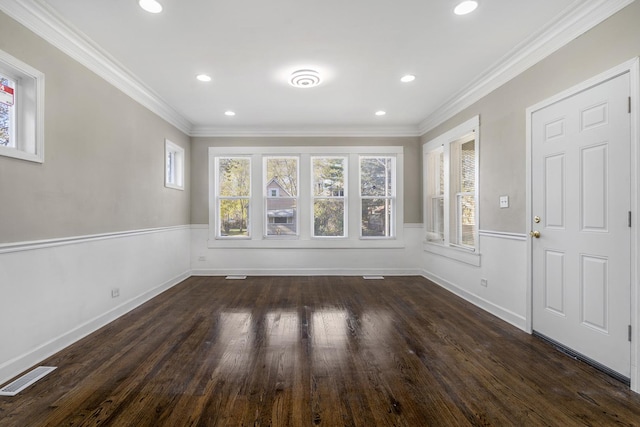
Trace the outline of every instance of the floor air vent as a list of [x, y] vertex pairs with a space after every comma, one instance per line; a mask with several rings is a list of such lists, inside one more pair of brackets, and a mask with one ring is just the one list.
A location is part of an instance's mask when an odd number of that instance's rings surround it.
[[26, 374], [0, 389], [0, 396], [14, 396], [20, 392], [45, 376], [57, 368], [53, 367], [40, 366]]
[[225, 279], [230, 280], [243, 280], [247, 278], [247, 276], [245, 275], [228, 275], [230, 276], [226, 276]]
[[364, 274], [363, 279], [368, 280], [380, 280], [384, 279], [384, 276], [378, 275], [365, 275]]

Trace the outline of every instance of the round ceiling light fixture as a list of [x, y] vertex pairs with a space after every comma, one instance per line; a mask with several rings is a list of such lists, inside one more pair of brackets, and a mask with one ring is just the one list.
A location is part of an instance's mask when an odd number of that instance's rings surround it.
[[227, 116], [231, 117], [236, 115], [236, 113], [234, 111], [228, 110], [224, 112], [225, 116]]
[[198, 74], [196, 77], [196, 79], [202, 82], [210, 82], [212, 79], [209, 75], [205, 74]]
[[302, 69], [293, 72], [290, 77], [289, 82], [292, 86], [299, 88], [309, 88], [317, 86], [321, 83], [321, 78], [319, 72], [311, 69]]
[[403, 76], [400, 80], [405, 83], [411, 82], [415, 80], [416, 79], [415, 75], [408, 74], [408, 75]]
[[386, 115], [386, 112], [382, 110], [378, 110], [380, 111], [376, 111], [375, 114], [377, 116], [382, 116]]
[[155, 0], [139, 0], [138, 2], [140, 7], [146, 11], [150, 13], [154, 13], [155, 14], [160, 13], [163, 9], [162, 5], [157, 1]]
[[465, 15], [474, 11], [478, 6], [478, 2], [473, 0], [465, 0], [458, 4], [454, 10], [454, 13], [458, 15]]

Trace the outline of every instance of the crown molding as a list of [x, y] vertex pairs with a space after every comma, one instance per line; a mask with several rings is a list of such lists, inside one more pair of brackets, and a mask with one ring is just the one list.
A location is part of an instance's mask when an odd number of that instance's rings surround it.
[[207, 126], [195, 126], [166, 102], [154, 91], [80, 31], [67, 22], [42, 0], [0, 0], [0, 9], [8, 15], [95, 73], [187, 135], [195, 137], [239, 136], [264, 137], [268, 136], [299, 137], [384, 137], [421, 136], [490, 93], [634, 1], [630, 0], [576, 0], [549, 24], [517, 46], [495, 64], [459, 91], [416, 126], [381, 127], [337, 127], [315, 128], [290, 127], [278, 128], [222, 128]]
[[378, 127], [329, 127], [325, 128], [301, 127], [282, 127], [272, 128], [266, 127], [260, 128], [242, 127], [234, 128], [213, 127], [201, 126], [194, 126], [189, 136], [196, 137], [419, 137], [421, 134], [416, 126]]
[[554, 20], [537, 32], [518, 45], [482, 74], [460, 90], [418, 125], [420, 135], [424, 134], [462, 111], [523, 72], [628, 5], [636, 0], [575, 0]]
[[52, 8], [41, 1], [35, 0], [0, 0], [0, 9], [8, 15], [98, 75], [130, 97], [186, 134], [190, 133], [192, 125], [188, 120], [177, 112], [157, 94], [126, 68], [98, 46], [79, 30], [75, 28], [56, 13]]

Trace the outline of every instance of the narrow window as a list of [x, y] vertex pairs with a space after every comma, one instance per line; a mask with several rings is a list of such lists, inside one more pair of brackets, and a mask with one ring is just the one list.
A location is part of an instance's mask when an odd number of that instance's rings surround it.
[[369, 237], [388, 238], [394, 236], [395, 194], [395, 158], [386, 156], [360, 156], [360, 186], [361, 208], [361, 237]]
[[265, 201], [266, 221], [267, 225], [266, 236], [298, 236], [298, 217], [297, 213], [298, 203], [298, 174], [298, 157], [288, 157], [264, 157], [265, 184], [265, 192], [267, 196]]
[[444, 239], [444, 186], [445, 182], [444, 177], [444, 149], [441, 147], [426, 154], [426, 169], [429, 178], [426, 182], [426, 207], [429, 213], [427, 216], [428, 220], [427, 227], [427, 241], [443, 243]]
[[345, 193], [346, 157], [312, 157], [313, 213], [313, 237], [346, 237], [346, 197]]
[[44, 163], [44, 74], [36, 70], [1, 50], [0, 51], [0, 155], [40, 163]]
[[218, 237], [250, 237], [250, 229], [249, 207], [251, 196], [251, 159], [246, 157], [217, 157], [216, 162], [216, 205], [218, 228]]
[[475, 218], [476, 203], [475, 198], [475, 160], [476, 156], [475, 149], [475, 136], [472, 134], [451, 144], [451, 189], [452, 189], [451, 200], [456, 204], [451, 211], [456, 213], [454, 219], [455, 227], [451, 231], [450, 242], [468, 248], [475, 248], [476, 223]]
[[176, 144], [168, 140], [165, 140], [165, 187], [183, 190], [184, 188], [184, 149]]

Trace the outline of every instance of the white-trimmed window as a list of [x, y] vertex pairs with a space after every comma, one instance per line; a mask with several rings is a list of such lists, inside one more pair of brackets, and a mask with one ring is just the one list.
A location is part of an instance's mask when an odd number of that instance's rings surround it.
[[360, 184], [361, 212], [361, 236], [368, 238], [392, 238], [395, 233], [394, 219], [395, 211], [395, 183], [396, 179], [395, 166], [395, 157], [389, 156], [360, 156], [359, 178]]
[[[210, 147], [210, 224], [209, 247], [249, 248], [404, 248], [403, 235], [402, 175], [403, 149], [397, 146], [381, 147], [334, 146], [329, 147]], [[249, 219], [262, 218], [258, 221]]]
[[313, 178], [312, 182], [313, 214], [313, 237], [347, 237], [347, 206], [346, 202], [347, 188], [347, 157], [315, 156], [311, 158]]
[[267, 156], [263, 158], [264, 163], [263, 168], [264, 173], [265, 193], [266, 237], [280, 236], [298, 236], [298, 214], [299, 164], [299, 158], [294, 156], [283, 156], [275, 157]]
[[44, 74], [27, 65], [3, 51], [0, 50], [0, 155], [41, 163], [44, 161]]
[[[463, 252], [477, 254], [478, 250], [478, 199], [479, 117], [477, 116], [423, 145], [424, 165], [424, 209], [426, 233], [426, 250], [471, 262], [472, 264], [479, 263], [479, 258], [470, 257]], [[437, 245], [448, 250], [437, 249]]]
[[217, 237], [222, 238], [250, 238], [251, 234], [250, 212], [251, 198], [251, 157], [216, 157], [215, 164], [216, 187], [215, 192], [215, 206]]
[[181, 190], [184, 190], [184, 161], [185, 163], [184, 149], [176, 144], [168, 140], [165, 140], [165, 187]]

